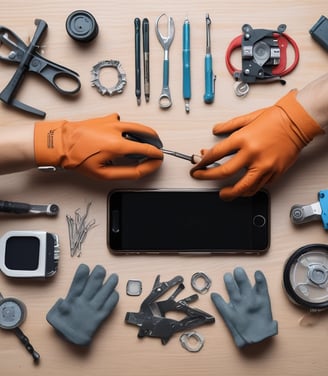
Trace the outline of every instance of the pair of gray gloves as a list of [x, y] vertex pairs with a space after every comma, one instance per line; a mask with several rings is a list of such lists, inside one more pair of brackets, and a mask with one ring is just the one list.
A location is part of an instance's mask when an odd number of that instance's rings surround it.
[[[81, 264], [77, 269], [68, 293], [65, 299], [59, 299], [47, 314], [47, 321], [69, 341], [75, 344], [84, 346], [90, 344], [95, 333], [100, 325], [111, 313], [117, 304], [119, 296], [115, 289], [118, 282], [118, 276], [112, 273], [105, 283], [106, 270], [98, 264], [91, 273], [87, 265]], [[277, 334], [277, 322], [272, 320], [271, 305], [265, 276], [259, 270], [255, 274], [255, 284], [253, 288], [243, 268], [237, 267], [232, 274], [227, 272], [224, 276], [225, 285], [231, 301], [227, 304], [218, 293], [212, 293], [211, 298], [230, 331], [237, 346], [242, 347], [249, 344], [256, 343]]]

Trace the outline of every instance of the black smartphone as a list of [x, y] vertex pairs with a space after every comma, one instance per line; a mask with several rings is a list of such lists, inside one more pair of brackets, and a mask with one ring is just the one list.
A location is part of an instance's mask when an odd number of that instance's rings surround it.
[[108, 212], [107, 241], [109, 249], [115, 254], [156, 253], [204, 254], [241, 253], [262, 253], [268, 250], [270, 239], [270, 203], [267, 191], [261, 191], [251, 197], [239, 198], [229, 202], [221, 200], [217, 190], [160, 190], [118, 190], [111, 192], [108, 196]]

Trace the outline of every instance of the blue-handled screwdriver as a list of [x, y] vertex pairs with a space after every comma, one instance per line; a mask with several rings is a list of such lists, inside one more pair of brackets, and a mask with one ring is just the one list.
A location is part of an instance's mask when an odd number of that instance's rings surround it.
[[208, 13], [207, 15], [206, 13], [206, 43], [205, 66], [205, 87], [204, 102], [208, 104], [213, 103], [214, 99], [215, 91], [215, 83], [216, 77], [213, 73], [212, 65], [211, 42], [210, 30], [211, 20]]
[[182, 52], [183, 64], [183, 96], [185, 103], [185, 110], [188, 114], [190, 110], [191, 88], [191, 79], [190, 56], [190, 23], [188, 19], [185, 19], [183, 26], [183, 48]]

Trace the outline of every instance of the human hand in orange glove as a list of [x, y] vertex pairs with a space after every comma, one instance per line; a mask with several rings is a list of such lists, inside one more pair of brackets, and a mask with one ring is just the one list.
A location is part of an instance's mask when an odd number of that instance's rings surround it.
[[38, 166], [59, 166], [66, 169], [74, 169], [86, 175], [104, 179], [136, 179], [153, 172], [160, 167], [163, 157], [161, 149], [162, 143], [157, 133], [152, 129], [141, 124], [121, 122], [117, 113], [108, 116], [82, 121], [71, 122], [63, 120], [59, 121], [50, 121], [36, 122], [34, 130], [34, 150], [35, 160]]
[[[241, 170], [246, 169], [242, 177], [232, 186], [221, 188], [220, 195], [224, 200], [230, 200], [240, 196], [251, 196], [266, 184], [271, 182], [284, 173], [296, 160], [301, 149], [309, 143], [315, 136], [324, 132], [317, 122], [310, 116], [296, 99], [297, 90], [290, 92], [274, 105], [214, 126], [213, 131], [214, 135], [218, 135], [233, 132], [230, 136], [210, 149], [201, 151], [202, 159], [190, 172], [193, 177], [199, 179], [222, 179], [232, 176]], [[231, 159], [217, 167], [205, 168], [209, 165], [235, 152]]]

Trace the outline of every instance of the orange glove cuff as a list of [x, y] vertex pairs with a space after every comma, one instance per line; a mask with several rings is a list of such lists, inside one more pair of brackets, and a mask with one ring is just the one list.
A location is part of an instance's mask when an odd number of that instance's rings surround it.
[[64, 119], [59, 121], [50, 121], [36, 122], [34, 130], [34, 151], [35, 159], [37, 166], [61, 166], [61, 159], [64, 155], [63, 145], [62, 138], [62, 127], [66, 122]]
[[310, 116], [300, 103], [296, 100], [297, 90], [293, 90], [279, 100], [275, 105], [284, 111], [284, 112], [292, 122], [291, 130], [295, 133], [304, 145], [308, 144], [315, 136], [321, 134], [325, 133], [318, 123]]

